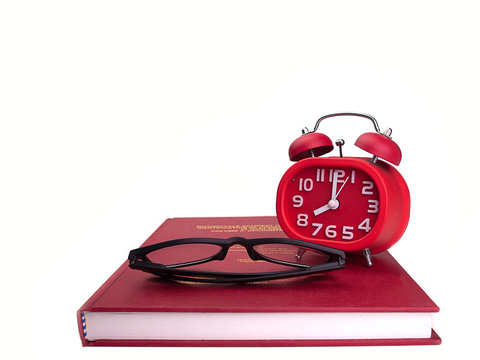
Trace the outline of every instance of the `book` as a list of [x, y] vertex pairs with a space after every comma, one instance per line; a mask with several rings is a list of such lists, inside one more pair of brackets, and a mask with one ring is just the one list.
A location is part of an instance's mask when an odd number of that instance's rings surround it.
[[[432, 315], [440, 309], [387, 251], [374, 256], [374, 267], [365, 267], [363, 257], [348, 255], [345, 269], [304, 277], [243, 284], [211, 284], [179, 283], [129, 268], [127, 261], [97, 290], [77, 312], [77, 321], [83, 346], [334, 346], [357, 345], [433, 345], [441, 343], [441, 339], [432, 328]], [[234, 236], [249, 238], [272, 237], [286, 237], [275, 217], [260, 217], [190, 218], [168, 218], [141, 246], [184, 237], [207, 237], [226, 238]], [[234, 245], [225, 260], [237, 267], [248, 267], [252, 261], [240, 245]]]

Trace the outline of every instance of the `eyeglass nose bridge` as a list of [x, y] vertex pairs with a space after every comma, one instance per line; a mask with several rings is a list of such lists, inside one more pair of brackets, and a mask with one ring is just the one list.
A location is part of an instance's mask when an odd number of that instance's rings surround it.
[[239, 245], [246, 249], [247, 252], [249, 256], [252, 260], [263, 260], [264, 258], [257, 253], [254, 249], [254, 247], [249, 241], [249, 239], [242, 237], [231, 237], [227, 239], [227, 242], [222, 249], [217, 259], [220, 260], [224, 260], [227, 255], [230, 248], [235, 245]]
[[249, 256], [252, 260], [261, 260], [261, 256], [260, 258], [257, 253], [254, 251], [253, 247], [249, 242], [247, 238], [241, 237], [231, 237], [223, 244], [222, 249], [220, 252], [216, 257], [217, 260], [224, 260], [228, 253], [230, 248], [233, 246], [238, 245], [242, 246], [247, 252]]

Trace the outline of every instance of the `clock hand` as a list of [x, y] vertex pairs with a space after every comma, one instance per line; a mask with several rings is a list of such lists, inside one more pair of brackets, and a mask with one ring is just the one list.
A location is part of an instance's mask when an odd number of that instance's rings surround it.
[[[316, 216], [330, 209], [337, 209], [339, 206], [339, 202], [336, 198], [340, 193], [349, 179], [349, 177], [347, 177], [343, 183], [340, 189], [336, 193], [332, 192], [334, 194], [331, 200], [325, 205], [314, 210], [313, 212], [315, 216]], [[336, 191], [337, 174], [335, 172], [334, 181], [334, 185], [332, 191], [333, 189]]]
[[338, 174], [335, 170], [333, 176], [332, 192], [331, 196], [331, 200], [335, 200], [336, 196], [338, 176]]
[[336, 194], [334, 199], [332, 200], [336, 200], [336, 199], [349, 179], [349, 177], [347, 177], [344, 182], [340, 189], [339, 190]]
[[313, 211], [314, 215], [316, 216], [332, 208], [328, 205], [330, 204], [327, 204], [323, 206], [318, 208]]

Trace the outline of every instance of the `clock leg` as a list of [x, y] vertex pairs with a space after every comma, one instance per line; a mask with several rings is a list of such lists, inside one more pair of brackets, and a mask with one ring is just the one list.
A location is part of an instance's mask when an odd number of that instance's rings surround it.
[[364, 257], [366, 266], [369, 267], [373, 266], [373, 262], [372, 255], [369, 248], [367, 248], [362, 250], [362, 253]]

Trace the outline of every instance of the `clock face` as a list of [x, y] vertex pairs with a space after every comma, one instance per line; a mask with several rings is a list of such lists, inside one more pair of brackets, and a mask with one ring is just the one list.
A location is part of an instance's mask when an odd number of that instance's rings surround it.
[[333, 167], [311, 166], [302, 168], [285, 179], [285, 190], [282, 204], [285, 220], [289, 225], [301, 238], [311, 240], [327, 240], [345, 242], [352, 242], [360, 239], [367, 235], [374, 227], [381, 207], [379, 194], [376, 184], [368, 174], [361, 169], [350, 167]]

